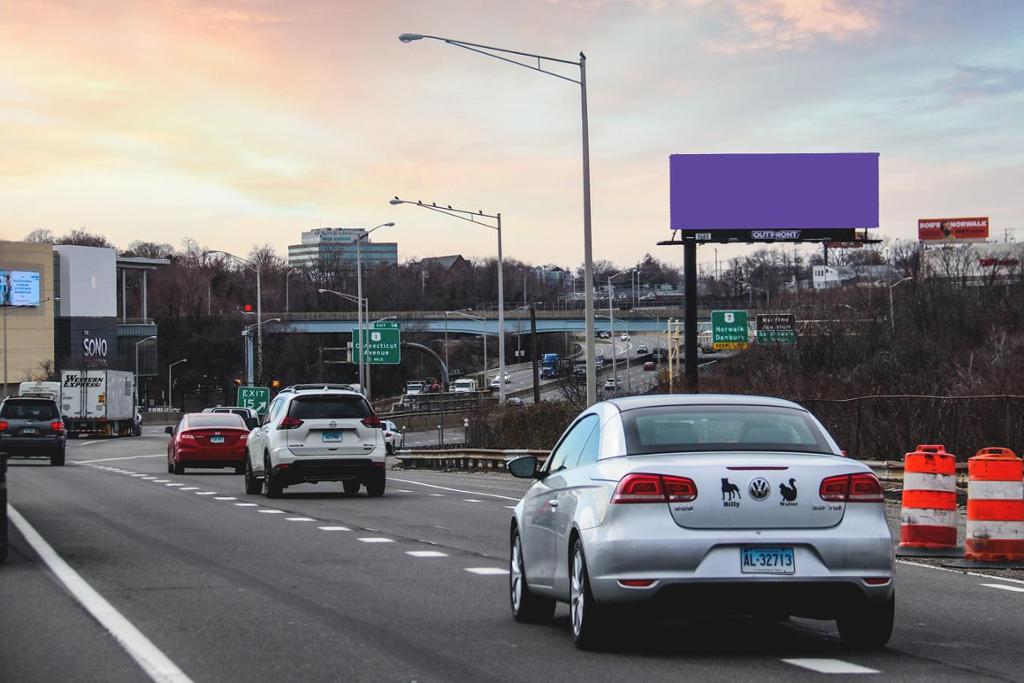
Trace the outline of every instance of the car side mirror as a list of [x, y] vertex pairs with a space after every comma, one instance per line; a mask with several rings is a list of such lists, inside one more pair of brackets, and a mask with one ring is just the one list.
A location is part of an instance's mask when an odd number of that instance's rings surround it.
[[538, 460], [536, 456], [521, 456], [507, 462], [506, 466], [509, 473], [515, 477], [527, 479], [538, 478]]
[[165, 431], [166, 434], [173, 434], [173, 427], [170, 426], [166, 426], [164, 431]]

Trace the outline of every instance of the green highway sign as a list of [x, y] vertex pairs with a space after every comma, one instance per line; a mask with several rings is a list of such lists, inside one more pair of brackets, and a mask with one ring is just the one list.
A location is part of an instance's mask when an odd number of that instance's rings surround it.
[[242, 407], [251, 408], [261, 415], [266, 413], [270, 400], [270, 389], [266, 387], [244, 386], [238, 388], [237, 401], [237, 406]]
[[[364, 330], [363, 335], [366, 347], [364, 358], [365, 362], [371, 365], [384, 364], [400, 364], [401, 360], [400, 345], [400, 330], [397, 322], [388, 321], [374, 323], [369, 329]], [[353, 346], [355, 359], [360, 358], [359, 347], [359, 335], [357, 331], [353, 333]]]
[[746, 311], [712, 311], [711, 317], [712, 325], [712, 349], [717, 350], [742, 350], [748, 348], [748, 316]]
[[796, 344], [796, 327], [795, 314], [758, 314], [757, 319], [757, 343], [762, 344], [770, 343], [783, 344]]

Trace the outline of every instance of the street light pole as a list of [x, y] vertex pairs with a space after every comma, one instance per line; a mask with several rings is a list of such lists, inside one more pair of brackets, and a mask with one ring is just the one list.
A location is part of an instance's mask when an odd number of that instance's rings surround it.
[[912, 279], [912, 277], [907, 277], [889, 286], [889, 301], [891, 334], [895, 334], [894, 304], [893, 290], [902, 283]]
[[[497, 231], [497, 252], [498, 256], [497, 271], [498, 301], [499, 374], [503, 379], [505, 372], [505, 314], [503, 276], [502, 221], [500, 212], [495, 214], [486, 214], [479, 210], [475, 212], [461, 209], [439, 206], [435, 203], [426, 204], [421, 201], [414, 202], [402, 200], [396, 196], [388, 202], [392, 205], [411, 204], [485, 227]], [[505, 387], [503, 381], [499, 390], [499, 404], [503, 405], [505, 400]], [[484, 218], [494, 220], [496, 224], [491, 225], [480, 220]]]
[[209, 254], [217, 253], [233, 259], [254, 270], [256, 274], [257, 302], [257, 380], [262, 382], [263, 360], [262, 304], [261, 285], [261, 268], [259, 263], [253, 260], [244, 259], [232, 253], [221, 250], [208, 250], [203, 252], [204, 257]]
[[172, 391], [173, 384], [172, 381], [172, 375], [173, 367], [179, 364], [187, 362], [187, 359], [182, 359], [168, 365], [168, 385], [167, 404], [168, 408], [173, 408]]
[[[321, 288], [317, 290], [319, 294], [330, 293], [355, 303], [360, 311], [356, 318], [361, 321], [361, 309], [365, 307], [368, 315], [368, 303], [367, 299], [334, 290]], [[360, 339], [360, 346], [357, 358], [357, 372], [361, 391], [366, 395], [366, 387], [363, 381], [363, 374], [362, 370], [363, 360], [363, 356], [361, 342], [362, 340], [361, 335], [357, 335], [357, 331], [353, 331], [353, 347], [355, 347], [355, 340]], [[353, 348], [353, 354], [357, 350]]]
[[158, 336], [151, 335], [135, 343], [135, 376], [134, 380], [135, 402], [135, 406], [138, 406], [139, 394], [139, 346], [147, 341], [156, 340]]
[[[357, 317], [360, 362], [359, 371], [360, 385], [364, 387], [369, 383], [369, 365], [365, 362], [364, 343], [365, 343], [363, 322], [369, 317], [368, 307], [364, 317], [362, 308], [360, 308]], [[395, 222], [388, 222], [360, 232], [356, 239], [357, 271], [357, 297], [362, 300], [365, 304], [367, 300], [363, 296], [362, 289], [361, 244], [371, 233], [380, 228], [394, 226]]]
[[[467, 42], [454, 39], [422, 34], [404, 33], [399, 36], [399, 40], [404, 43], [425, 39], [437, 40], [445, 43], [580, 85], [581, 101], [583, 185], [584, 237], [584, 267], [586, 347], [587, 401], [588, 406], [596, 402], [596, 376], [594, 328], [594, 299], [592, 238], [590, 162], [586, 72], [586, 56], [580, 51], [579, 62]], [[575, 66], [579, 68], [580, 76], [579, 80], [542, 68], [541, 64], [545, 61], [550, 63]], [[536, 61], [536, 65], [517, 60], [518, 57]], [[504, 326], [500, 324], [502, 339], [504, 335]], [[500, 400], [504, 401], [503, 389]]]

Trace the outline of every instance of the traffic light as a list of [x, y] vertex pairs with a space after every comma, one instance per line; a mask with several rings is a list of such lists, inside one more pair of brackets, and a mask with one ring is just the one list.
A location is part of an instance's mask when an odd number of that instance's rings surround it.
[[252, 313], [253, 311], [253, 307], [252, 305], [247, 303], [248, 304], [244, 304], [243, 308], [243, 312], [246, 313]]
[[241, 378], [235, 378], [233, 381], [235, 386], [238, 387], [242, 386], [243, 382]]
[[275, 379], [271, 381], [271, 388], [275, 389], [275, 390], [280, 388], [281, 387], [281, 383], [280, 381]]

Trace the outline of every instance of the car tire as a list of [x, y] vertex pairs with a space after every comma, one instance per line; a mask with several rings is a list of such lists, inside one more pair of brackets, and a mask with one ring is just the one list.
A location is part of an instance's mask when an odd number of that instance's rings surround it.
[[386, 444], [386, 454], [392, 457], [395, 453], [395, 446], [392, 444]]
[[50, 466], [65, 466], [65, 449], [61, 448], [61, 449], [51, 454], [50, 459]]
[[234, 473], [237, 475], [244, 475], [246, 468], [246, 463], [242, 463], [234, 466]]
[[185, 472], [185, 467], [184, 463], [176, 462], [173, 465], [173, 473], [176, 475], [183, 475]]
[[552, 620], [556, 603], [554, 599], [545, 598], [535, 594], [529, 589], [523, 560], [521, 539], [518, 529], [512, 532], [510, 547], [510, 572], [509, 587], [510, 603], [514, 620], [520, 623], [548, 623]]
[[358, 479], [342, 480], [342, 487], [345, 494], [351, 496], [357, 495], [361, 487], [361, 483]]
[[582, 543], [578, 538], [573, 547], [570, 564], [570, 618], [573, 641], [578, 650], [599, 650], [606, 641], [608, 622], [604, 610], [595, 600], [591, 590]]
[[273, 470], [270, 463], [269, 458], [265, 458], [264, 473], [262, 485], [263, 492], [266, 498], [279, 498], [282, 494], [284, 488], [277, 477], [273, 475]]
[[386, 477], [383, 472], [378, 475], [374, 475], [363, 482], [366, 487], [366, 492], [369, 497], [380, 497], [384, 495], [386, 484]]
[[863, 599], [851, 605], [838, 616], [837, 623], [840, 636], [845, 646], [860, 650], [882, 648], [889, 640], [893, 630], [895, 607], [895, 593], [887, 600], [883, 601]]
[[251, 462], [247, 455], [244, 473], [245, 493], [251, 495], [256, 495], [260, 493], [262, 489], [262, 481], [256, 477], [255, 473], [252, 469]]
[[167, 461], [167, 471], [170, 475], [174, 473], [174, 469], [172, 461], [169, 458]]

